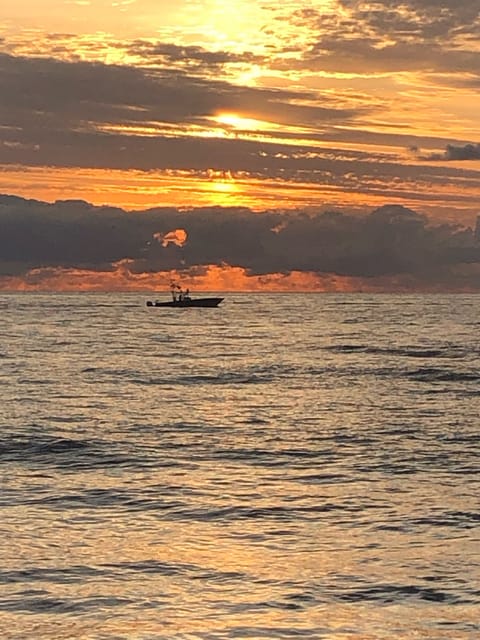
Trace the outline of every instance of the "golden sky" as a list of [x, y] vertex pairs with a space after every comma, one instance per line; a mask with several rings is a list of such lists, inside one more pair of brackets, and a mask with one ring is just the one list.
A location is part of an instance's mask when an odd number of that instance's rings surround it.
[[5, 0], [0, 5], [0, 193], [49, 202], [72, 199], [138, 211], [149, 208], [247, 207], [252, 212], [287, 210], [321, 212], [332, 208], [362, 215], [384, 205], [404, 205], [436, 224], [450, 223], [473, 227], [480, 210], [480, 121], [477, 96], [480, 85], [480, 0], [407, 0], [403, 2], [350, 0], [263, 1], [243, 0]]

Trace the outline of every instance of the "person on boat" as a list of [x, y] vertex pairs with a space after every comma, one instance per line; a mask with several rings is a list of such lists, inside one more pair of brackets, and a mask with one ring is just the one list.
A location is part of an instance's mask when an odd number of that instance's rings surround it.
[[187, 301], [189, 301], [191, 299], [190, 296], [189, 288], [187, 288], [184, 293], [183, 299]]

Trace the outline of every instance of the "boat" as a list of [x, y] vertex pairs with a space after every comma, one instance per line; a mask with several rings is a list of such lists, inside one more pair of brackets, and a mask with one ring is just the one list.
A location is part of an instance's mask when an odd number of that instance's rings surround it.
[[151, 307], [174, 307], [178, 308], [195, 307], [216, 307], [225, 299], [221, 297], [193, 298], [188, 297], [186, 298], [168, 301], [159, 301], [157, 300], [153, 301], [149, 300], [146, 302], [146, 306]]
[[151, 307], [168, 307], [172, 308], [205, 307], [209, 308], [216, 307], [225, 299], [222, 297], [190, 298], [189, 288], [184, 291], [179, 285], [172, 283], [171, 286], [171, 290], [172, 300], [168, 301], [161, 301], [157, 300], [153, 301], [149, 300], [146, 302], [146, 306]]

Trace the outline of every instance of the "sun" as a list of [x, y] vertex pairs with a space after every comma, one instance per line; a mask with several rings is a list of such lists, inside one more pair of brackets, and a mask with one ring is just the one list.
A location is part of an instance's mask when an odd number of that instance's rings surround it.
[[215, 116], [214, 120], [221, 125], [227, 126], [227, 127], [240, 130], [251, 130], [249, 131], [265, 128], [266, 122], [252, 118], [244, 117], [235, 113], [228, 112], [226, 113], [221, 113]]

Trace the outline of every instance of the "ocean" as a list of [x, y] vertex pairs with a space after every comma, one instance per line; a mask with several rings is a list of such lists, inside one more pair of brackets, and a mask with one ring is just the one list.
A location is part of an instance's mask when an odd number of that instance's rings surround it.
[[480, 636], [480, 295], [228, 294], [218, 309], [147, 309], [145, 294], [0, 294], [0, 639], [5, 640], [205, 640], [236, 639], [417, 640], [477, 640]]

